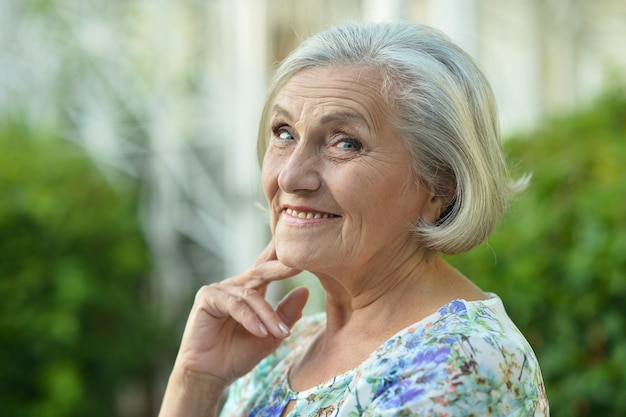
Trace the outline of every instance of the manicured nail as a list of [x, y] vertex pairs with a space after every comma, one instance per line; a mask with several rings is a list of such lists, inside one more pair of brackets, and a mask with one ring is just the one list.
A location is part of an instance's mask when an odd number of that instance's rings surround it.
[[269, 333], [268, 332], [267, 328], [262, 324], [260, 324], [259, 327], [259, 329], [262, 335], [264, 336], [268, 336]]
[[285, 324], [281, 323], [279, 323], [278, 327], [279, 327], [282, 333], [286, 336], [287, 336], [291, 333], [290, 332], [288, 328]]

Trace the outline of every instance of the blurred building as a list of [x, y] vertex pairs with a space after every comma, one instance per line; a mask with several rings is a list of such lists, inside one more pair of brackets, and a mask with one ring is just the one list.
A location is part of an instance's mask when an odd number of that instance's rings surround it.
[[120, 173], [138, 183], [142, 190], [140, 216], [155, 257], [154, 295], [167, 320], [177, 321], [185, 318], [191, 295], [201, 285], [248, 269], [269, 238], [255, 147], [258, 120], [272, 69], [307, 36], [329, 26], [348, 21], [401, 19], [425, 23], [442, 29], [481, 63], [496, 92], [504, 135], [534, 127], [544, 117], [582, 105], [616, 79], [623, 82], [626, 65], [623, 42], [626, 38], [626, 2], [620, 0], [159, 0], [92, 1], [74, 0], [31, 1], [5, 0], [0, 3], [0, 115], [47, 128], [84, 148], [115, 185]]
[[306, 37], [320, 29], [346, 21], [400, 19], [430, 24], [441, 29], [479, 60], [493, 84], [500, 107], [504, 133], [534, 127], [544, 116], [582, 104], [626, 70], [626, 58], [622, 44], [626, 36], [626, 2], [619, 0], [260, 0], [218, 0], [100, 1], [62, 0], [43, 2], [8, 0], [0, 3], [0, 113], [19, 115], [32, 124], [45, 125], [87, 150], [106, 175], [119, 171], [140, 181], [143, 191], [141, 217], [156, 257], [155, 290], [173, 318], [188, 308], [179, 303], [203, 283], [247, 269], [269, 238], [260, 190], [255, 144], [258, 119], [271, 69]]

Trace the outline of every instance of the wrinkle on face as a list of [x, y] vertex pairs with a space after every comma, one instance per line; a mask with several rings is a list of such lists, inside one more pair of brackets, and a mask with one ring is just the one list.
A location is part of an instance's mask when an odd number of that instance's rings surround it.
[[[420, 248], [419, 241], [411, 234], [411, 228], [427, 208], [431, 198], [429, 190], [418, 181], [407, 144], [394, 128], [395, 117], [391, 112], [381, 92], [382, 78], [374, 69], [348, 67], [322, 67], [303, 71], [295, 75], [278, 93], [273, 104], [271, 121], [272, 129], [284, 125], [294, 140], [283, 141], [272, 136], [263, 163], [263, 187], [272, 212], [271, 223], [279, 259], [296, 268], [309, 270], [314, 273], [339, 275], [346, 273], [363, 278], [366, 273], [377, 273], [376, 268], [388, 264], [389, 260], [409, 257]], [[291, 228], [281, 222], [281, 205], [287, 203], [322, 208], [342, 216], [324, 227]], [[300, 188], [296, 194], [292, 190], [282, 189], [278, 179], [285, 169], [302, 169], [302, 175], [319, 175], [320, 188], [315, 190]], [[362, 143], [362, 149], [354, 150], [335, 147], [333, 139], [345, 134], [357, 137]], [[291, 156], [302, 157], [301, 165], [289, 165]], [[292, 185], [297, 184], [298, 178], [291, 176]], [[355, 288], [363, 284], [350, 283]]]

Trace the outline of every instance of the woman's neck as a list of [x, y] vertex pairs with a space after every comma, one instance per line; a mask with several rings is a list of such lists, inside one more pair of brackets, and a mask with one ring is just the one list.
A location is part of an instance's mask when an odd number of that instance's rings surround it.
[[476, 286], [434, 253], [424, 251], [395, 264], [389, 263], [382, 268], [371, 269], [359, 277], [353, 275], [347, 278], [322, 275], [318, 276], [326, 292], [327, 327], [325, 337], [330, 338], [358, 334], [362, 336], [370, 330], [374, 338], [384, 340], [398, 331], [437, 311], [441, 306], [455, 299], [462, 298], [468, 300], [483, 299], [487, 296]]
[[403, 267], [389, 268], [388, 273], [383, 275], [381, 271], [374, 271], [369, 275], [361, 278], [372, 285], [360, 285], [353, 275], [349, 279], [326, 275], [318, 275], [326, 292], [326, 306], [327, 322], [326, 327], [316, 338], [305, 353], [292, 367], [289, 378], [290, 383], [295, 390], [307, 389], [358, 366], [385, 341], [403, 329], [434, 313], [442, 306], [455, 299], [475, 300], [488, 298], [482, 291], [439, 257], [433, 254], [428, 254], [412, 263], [403, 263]]

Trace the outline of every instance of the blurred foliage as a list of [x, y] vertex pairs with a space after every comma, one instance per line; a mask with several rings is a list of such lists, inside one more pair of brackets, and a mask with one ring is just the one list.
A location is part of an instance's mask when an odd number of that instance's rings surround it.
[[[0, 124], [0, 410], [0, 415], [17, 417], [121, 416], [117, 402], [126, 386], [149, 385], [159, 348], [166, 338], [150, 306], [148, 288], [150, 261], [135, 215], [135, 192], [131, 187], [112, 189], [80, 150], [66, 142], [10, 122]], [[515, 166], [534, 173], [529, 189], [520, 195], [488, 244], [449, 260], [486, 290], [500, 294], [510, 314], [532, 344], [542, 367], [553, 416], [626, 416], [626, 398], [622, 395], [626, 380], [626, 93], [617, 87], [584, 111], [547, 122], [538, 131], [508, 139], [505, 148]]]
[[134, 192], [131, 188], [112, 189], [82, 152], [68, 143], [11, 122], [0, 123], [0, 366], [0, 415], [15, 417], [120, 416], [118, 402], [126, 387], [146, 386], [154, 369], [155, 349], [163, 332], [156, 317], [151, 310], [147, 294], [150, 265], [147, 249], [138, 225]]
[[622, 89], [615, 88], [587, 109], [549, 122], [535, 132], [515, 137], [506, 142], [505, 148], [515, 166], [532, 172], [533, 178], [528, 189], [515, 200], [509, 213], [488, 243], [467, 254], [450, 258], [451, 262], [486, 290], [499, 293], [511, 316], [534, 347], [541, 365], [553, 416], [626, 416], [626, 280], [626, 95]]

